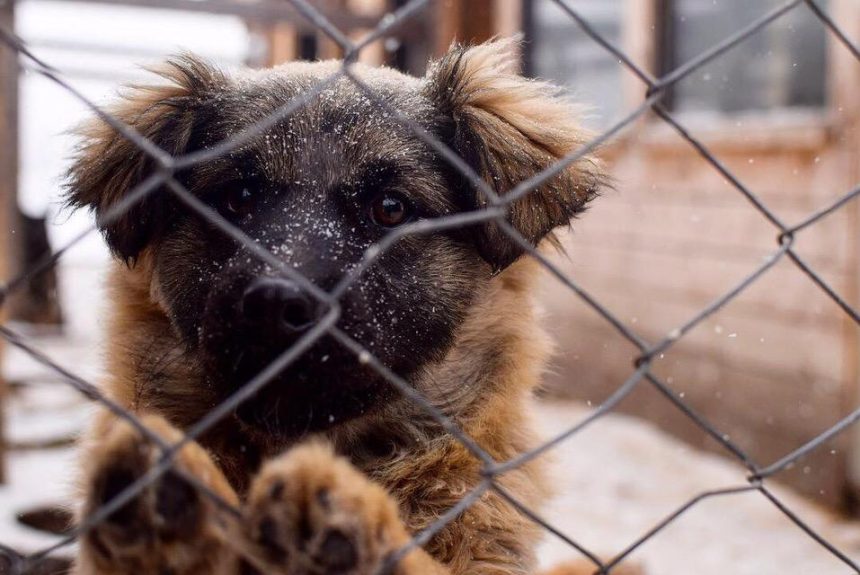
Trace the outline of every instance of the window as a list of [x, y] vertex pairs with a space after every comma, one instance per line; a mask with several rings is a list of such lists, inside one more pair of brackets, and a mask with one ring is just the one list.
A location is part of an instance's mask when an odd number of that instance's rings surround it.
[[[552, 0], [532, 0], [526, 3], [526, 27], [528, 39], [526, 55], [526, 69], [530, 75], [566, 86], [577, 99], [592, 108], [591, 125], [604, 126], [612, 122], [622, 110], [623, 102], [621, 66], [607, 51], [584, 33], [578, 23]], [[603, 36], [618, 46], [622, 45], [621, 22], [624, 0], [567, 0], [567, 4], [579, 14]]]
[[[826, 103], [826, 31], [810, 11], [800, 7], [790, 11], [675, 85], [668, 95], [669, 106], [678, 111], [706, 111], [728, 113], [768, 110], [778, 108], [818, 108]], [[663, 51], [663, 73], [667, 72], [692, 59], [784, 2], [779, 0], [666, 0], [665, 28]]]

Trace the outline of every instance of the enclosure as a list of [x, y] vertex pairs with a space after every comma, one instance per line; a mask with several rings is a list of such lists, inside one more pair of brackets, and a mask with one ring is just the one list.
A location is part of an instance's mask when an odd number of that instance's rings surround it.
[[[584, 556], [602, 574], [624, 565], [637, 565], [646, 573], [860, 573], [860, 523], [856, 518], [860, 479], [860, 398], [860, 154], [860, 50], [860, 3], [853, 0], [201, 0], [0, 0], [0, 210], [2, 285], [2, 478], [0, 489], [0, 573], [64, 573], [85, 524], [67, 525], [75, 488], [74, 439], [106, 399], [97, 388], [104, 369], [105, 273], [112, 264], [90, 217], [61, 209], [62, 183], [74, 140], [67, 131], [111, 98], [119, 86], [148, 78], [141, 67], [184, 49], [199, 53], [225, 66], [268, 67], [288, 61], [345, 58], [337, 76], [349, 77], [354, 62], [391, 66], [418, 75], [455, 40], [471, 43], [522, 32], [522, 73], [556, 82], [587, 107], [585, 123], [594, 133], [589, 142], [562, 161], [567, 165], [597, 150], [613, 180], [563, 238], [563, 252], [528, 250], [545, 271], [538, 300], [556, 346], [535, 411], [545, 443], [527, 457], [551, 459], [557, 500], [545, 508], [520, 510], [547, 531], [539, 558], [544, 567]], [[510, 202], [552, 176], [552, 168], [499, 197], [491, 193], [487, 209], [420, 222], [421, 227], [394, 235], [366, 254], [368, 265], [402, 235], [503, 220]], [[401, 379], [378, 365], [389, 384], [427, 408], [481, 459], [486, 455]], [[461, 501], [461, 510], [519, 461], [486, 462], [484, 481]], [[447, 163], [469, 172], [450, 150], [426, 134], [417, 134]], [[157, 180], [175, 185], [180, 158], [161, 158]], [[303, 103], [300, 98], [278, 112], [286, 117]], [[457, 513], [457, 507], [430, 528], [428, 535]], [[148, 146], [138, 134], [124, 133], [136, 146]]]

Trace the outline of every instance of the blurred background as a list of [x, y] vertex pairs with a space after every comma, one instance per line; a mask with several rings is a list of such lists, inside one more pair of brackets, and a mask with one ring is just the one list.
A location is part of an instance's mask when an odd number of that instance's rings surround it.
[[[685, 140], [655, 116], [645, 115], [601, 150], [614, 182], [564, 237], [565, 252], [552, 258], [576, 283], [650, 343], [657, 342], [754, 271], [777, 247], [777, 229]], [[672, 87], [662, 102], [730, 172], [790, 226], [837, 199], [860, 183], [860, 64], [802, 4]], [[788, 260], [782, 262], [662, 355], [653, 370], [683, 399], [764, 467], [805, 443], [860, 406], [860, 332], [856, 323]], [[338, 58], [338, 48], [281, 0], [0, 0], [0, 26], [21, 36], [29, 48], [80, 93], [100, 103], [111, 101], [121, 85], [147, 80], [143, 66], [183, 49], [199, 53], [224, 66], [270, 66], [292, 60]], [[608, 554], [629, 543], [665, 515], [706, 488], [744, 483], [745, 471], [652, 386], [643, 381], [613, 415], [558, 448], [560, 502], [550, 511], [573, 537]], [[642, 103], [647, 88], [593, 39], [553, 0], [435, 0], [362, 52], [362, 60], [422, 75], [429, 59], [441, 55], [452, 40], [475, 41], [523, 32], [523, 73], [557, 82], [588, 109], [585, 125], [596, 131], [608, 129]], [[67, 132], [88, 115], [85, 105], [66, 90], [30, 70], [5, 44], [0, 50], [0, 222], [7, 233], [0, 248], [1, 277], [12, 278], [52, 251], [60, 249], [93, 225], [89, 215], [62, 210], [61, 182], [75, 139]], [[0, 542], [31, 550], [53, 539], [21, 523], [59, 532], [66, 518], [52, 506], [68, 502], [74, 463], [71, 443], [94, 409], [52, 372], [8, 345], [2, 353], [5, 485], [0, 487]], [[765, 503], [744, 495], [728, 504], [708, 504], [646, 546], [638, 558], [654, 573], [723, 573], [728, 564], [734, 573], [850, 573]], [[57, 363], [89, 381], [99, 380], [99, 340], [105, 317], [103, 277], [110, 260], [97, 234], [91, 233], [62, 255], [56, 267], [35, 276], [6, 300], [5, 320]], [[656, 77], [672, 71], [782, 3], [778, 0], [565, 0], [596, 30]], [[586, 416], [629, 377], [638, 351], [562, 283], [547, 277], [539, 294], [547, 326], [558, 342], [540, 407], [545, 433], [557, 432]], [[815, 524], [860, 558], [860, 528], [852, 518], [860, 511], [860, 429], [849, 429], [778, 475], [779, 488]], [[860, 304], [860, 206], [856, 201], [797, 235], [797, 251], [855, 310]], [[404, 2], [397, 0], [316, 0], [311, 2], [351, 37], [358, 39]], [[822, 0], [818, 2], [856, 43], [860, 40], [860, 1]], [[548, 542], [542, 560], [569, 558], [572, 548]]]

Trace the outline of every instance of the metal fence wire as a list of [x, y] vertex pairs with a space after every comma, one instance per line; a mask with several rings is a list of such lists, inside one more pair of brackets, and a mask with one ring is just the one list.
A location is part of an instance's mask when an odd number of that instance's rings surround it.
[[[418, 13], [430, 0], [412, 0], [383, 18], [363, 40], [353, 42], [307, 0], [285, 0], [315, 27], [340, 46], [346, 57], [337, 71], [310, 90], [290, 100], [265, 119], [216, 146], [174, 158], [100, 108], [65, 81], [57, 70], [33, 54], [22, 40], [9, 31], [0, 30], [3, 49], [17, 51], [21, 65], [61, 86], [153, 159], [158, 168], [99, 219], [99, 224], [109, 224], [147, 196], [164, 186], [183, 203], [256, 256], [298, 283], [329, 310], [324, 318], [264, 370], [190, 428], [181, 441], [168, 445], [132, 414], [100, 393], [96, 386], [80, 378], [39, 351], [8, 326], [0, 326], [0, 336], [52, 370], [88, 399], [99, 403], [136, 428], [164, 452], [159, 463], [55, 544], [26, 556], [0, 543], [0, 557], [4, 556], [14, 575], [31, 572], [58, 550], [69, 545], [130, 500], [170, 468], [177, 452], [219, 422], [327, 333], [425, 411], [482, 462], [482, 480], [454, 506], [413, 539], [392, 561], [425, 542], [488, 491], [493, 490], [534, 521], [593, 561], [596, 573], [612, 573], [630, 554], [703, 500], [757, 491], [792, 522], [855, 572], [860, 574], [860, 566], [798, 516], [769, 489], [767, 480], [860, 420], [860, 408], [813, 439], [773, 463], [762, 466], [687, 403], [651, 370], [653, 361], [683, 338], [688, 332], [740, 294], [786, 257], [859, 325], [860, 313], [833, 289], [795, 250], [798, 231], [820, 224], [824, 218], [860, 196], [860, 186], [797, 223], [784, 223], [757, 195], [740, 180], [660, 102], [670, 87], [791, 11], [808, 10], [860, 61], [860, 50], [814, 0], [791, 0], [767, 13], [693, 59], [657, 79], [644, 70], [596, 30], [573, 7], [560, 0], [554, 2], [594, 40], [641, 80], [647, 89], [642, 104], [577, 151], [500, 196], [455, 153], [381, 99], [351, 71], [361, 50]], [[491, 220], [639, 350], [630, 375], [596, 410], [567, 430], [529, 452], [507, 461], [496, 461], [454, 423], [356, 341], [337, 327], [339, 296], [387, 250], [404, 236], [445, 230]], [[775, 228], [776, 248], [763, 263], [739, 283], [656, 343], [646, 341], [537, 251], [506, 219], [509, 204], [610, 140], [650, 111], [669, 125], [742, 195]], [[485, 209], [418, 221], [397, 228], [365, 252], [362, 261], [349, 271], [331, 293], [321, 290], [196, 198], [174, 176], [179, 170], [211, 160], [232, 151], [295, 112], [336, 81], [346, 77], [380, 108], [389, 112], [490, 199]], [[606, 415], [638, 386], [652, 386], [748, 469], [747, 483], [729, 488], [702, 492], [668, 515], [615, 556], [605, 561], [559, 531], [502, 489], [496, 478], [550, 450]], [[34, 275], [54, 265], [69, 248], [97, 229], [95, 224], [66, 245], [0, 288], [0, 302]], [[232, 507], [191, 477], [182, 474], [206, 495], [227, 509]]]

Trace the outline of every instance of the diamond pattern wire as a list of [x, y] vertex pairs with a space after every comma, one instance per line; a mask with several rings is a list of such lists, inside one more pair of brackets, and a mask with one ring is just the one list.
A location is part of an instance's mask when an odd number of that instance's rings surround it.
[[[454, 152], [380, 98], [350, 70], [361, 50], [407, 19], [414, 17], [430, 0], [411, 0], [381, 21], [376, 28], [359, 41], [352, 41], [307, 0], [285, 0], [344, 51], [343, 65], [328, 78], [282, 106], [260, 122], [211, 148], [173, 158], [135, 131], [103, 111], [64, 80], [58, 71], [34, 55], [20, 38], [0, 28], [1, 49], [17, 51], [22, 66], [62, 87], [155, 161], [157, 169], [121, 201], [101, 215], [100, 221], [35, 265], [0, 287], [0, 305], [33, 275], [49, 267], [89, 233], [121, 216], [124, 212], [163, 186], [191, 210], [210, 221], [218, 230], [242, 244], [250, 253], [295, 281], [328, 310], [321, 321], [257, 375], [188, 429], [181, 441], [168, 445], [126, 410], [100, 393], [96, 386], [80, 378], [32, 346], [24, 336], [0, 324], [1, 337], [59, 375], [69, 386], [131, 424], [161, 450], [161, 461], [58, 542], [25, 556], [0, 543], [0, 556], [5, 555], [15, 575], [26, 573], [59, 549], [69, 545], [172, 468], [173, 458], [183, 446], [199, 437], [298, 358], [320, 338], [328, 334], [385, 378], [395, 389], [419, 405], [483, 464], [482, 481], [389, 560], [393, 563], [415, 546], [421, 546], [486, 492], [493, 489], [527, 517], [571, 545], [594, 564], [596, 573], [609, 573], [637, 549], [703, 500], [757, 491], [791, 521], [855, 572], [860, 574], [860, 566], [814, 530], [773, 494], [765, 481], [860, 420], [860, 408], [776, 462], [762, 467], [651, 372], [652, 361], [668, 350], [696, 326], [742, 293], [783, 259], [788, 259], [859, 325], [860, 313], [833, 289], [795, 250], [798, 231], [822, 224], [822, 219], [860, 197], [860, 186], [793, 225], [786, 224], [660, 103], [667, 89], [791, 11], [808, 9], [860, 63], [860, 50], [814, 0], [791, 0], [781, 5], [671, 72], [656, 78], [634, 63], [626, 54], [604, 37], [564, 0], [553, 0], [592, 39], [641, 80], [646, 90], [642, 103], [583, 147], [500, 196]], [[472, 225], [493, 219], [504, 233], [518, 244], [640, 351], [629, 376], [596, 410], [570, 428], [531, 451], [508, 461], [497, 461], [419, 393], [336, 325], [340, 314], [339, 297], [386, 251], [403, 237]], [[767, 259], [748, 276], [659, 341], [647, 342], [535, 249], [505, 220], [509, 204], [625, 130], [630, 125], [650, 112], [677, 132], [775, 228], [776, 247]], [[415, 222], [394, 230], [366, 252], [363, 260], [347, 272], [334, 289], [326, 293], [192, 195], [174, 176], [177, 171], [225, 155], [302, 108], [339, 79], [348, 79], [379, 107], [403, 124], [489, 198], [487, 208]], [[700, 493], [653, 526], [607, 562], [559, 531], [517, 500], [496, 481], [499, 476], [543, 454], [611, 412], [635, 388], [649, 384], [749, 470], [747, 484]], [[178, 471], [208, 498], [236, 515], [240, 511], [190, 476]]]

